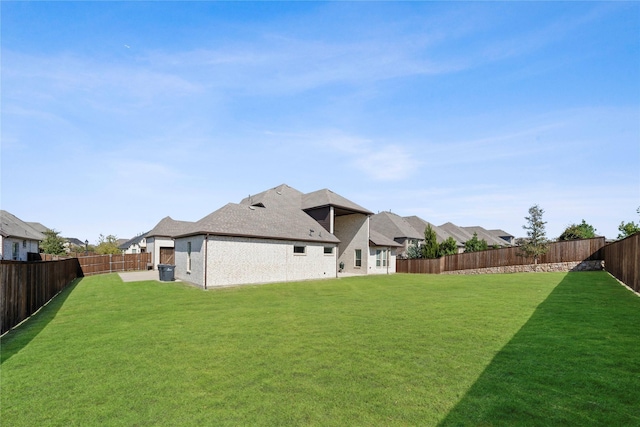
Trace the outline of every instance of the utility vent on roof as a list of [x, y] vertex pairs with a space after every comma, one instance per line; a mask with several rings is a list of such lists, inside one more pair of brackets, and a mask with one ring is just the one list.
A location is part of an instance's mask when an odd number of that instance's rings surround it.
[[265, 208], [264, 204], [262, 203], [257, 203], [250, 206], [252, 207], [256, 207]]

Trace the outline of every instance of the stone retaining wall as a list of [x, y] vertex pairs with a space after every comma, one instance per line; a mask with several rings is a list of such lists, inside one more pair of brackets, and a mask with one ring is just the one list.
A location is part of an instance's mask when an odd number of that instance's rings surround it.
[[463, 270], [443, 272], [440, 274], [462, 274], [466, 275], [481, 274], [495, 274], [508, 273], [531, 272], [557, 272], [580, 271], [596, 271], [604, 269], [604, 261], [598, 259], [597, 261], [567, 262], [558, 263], [519, 265]]

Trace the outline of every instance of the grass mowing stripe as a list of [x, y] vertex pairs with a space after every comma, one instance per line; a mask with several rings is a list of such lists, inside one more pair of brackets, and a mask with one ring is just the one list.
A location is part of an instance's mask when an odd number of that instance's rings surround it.
[[[396, 275], [230, 288], [205, 292], [179, 284], [151, 282], [122, 283], [116, 275], [85, 277], [63, 300], [2, 339], [2, 417], [6, 425], [196, 425], [428, 425], [465, 423], [465, 407], [481, 408], [479, 420], [490, 425], [497, 421], [489, 415], [514, 403], [525, 424], [535, 424], [529, 401], [511, 398], [519, 386], [493, 389], [493, 401], [479, 406], [474, 398], [476, 390], [486, 391], [485, 377], [493, 371], [496, 361], [532, 340], [545, 347], [550, 339], [559, 339], [543, 332], [565, 311], [545, 305], [557, 297], [557, 307], [575, 306], [565, 323], [592, 316], [584, 312], [596, 303], [613, 320], [605, 327], [615, 345], [599, 355], [608, 360], [615, 354], [628, 354], [639, 333], [615, 327], [620, 323], [638, 324], [640, 312], [633, 296], [615, 296], [606, 274], [525, 274], [481, 276], [444, 276]], [[612, 408], [623, 420], [635, 398], [630, 397]], [[546, 310], [550, 318], [526, 336], [521, 333]], [[616, 371], [598, 371], [599, 381], [614, 383]], [[580, 413], [583, 401], [576, 399], [558, 403]], [[579, 334], [574, 345], [584, 348], [594, 336]], [[568, 393], [576, 385], [559, 383], [553, 386]], [[619, 306], [634, 305], [622, 317], [616, 315]], [[634, 369], [638, 355], [621, 369]], [[552, 390], [540, 389], [541, 396], [552, 395]], [[592, 299], [590, 303], [575, 299], [576, 295]]]

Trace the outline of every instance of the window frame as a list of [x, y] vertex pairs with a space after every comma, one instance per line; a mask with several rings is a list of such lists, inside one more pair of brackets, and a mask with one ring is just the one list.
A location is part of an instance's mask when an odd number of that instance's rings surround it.
[[354, 267], [357, 268], [361, 268], [362, 266], [362, 249], [355, 249], [354, 258]]

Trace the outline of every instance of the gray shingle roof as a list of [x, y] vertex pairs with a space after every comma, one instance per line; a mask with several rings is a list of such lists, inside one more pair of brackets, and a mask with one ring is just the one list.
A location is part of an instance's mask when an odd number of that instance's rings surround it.
[[128, 249], [131, 245], [138, 244], [146, 237], [146, 233], [144, 233], [139, 235], [119, 245], [118, 248], [124, 250]]
[[[417, 216], [403, 217], [416, 231], [421, 233], [424, 237], [424, 231], [429, 224], [436, 233], [436, 239], [438, 243], [441, 243], [447, 239], [447, 238], [451, 237], [456, 238], [442, 229]], [[464, 246], [463, 243], [456, 240], [457, 246]]]
[[441, 229], [452, 236], [458, 242], [463, 243], [473, 238], [473, 234], [450, 222], [437, 226]]
[[14, 237], [24, 239], [41, 241], [45, 239], [45, 236], [41, 233], [33, 228], [29, 225], [12, 214], [4, 210], [0, 210], [0, 234], [4, 237]]
[[371, 243], [375, 246], [388, 247], [401, 247], [402, 245], [393, 240], [386, 237], [379, 233], [374, 230], [370, 230], [370, 234], [369, 238]]
[[169, 215], [160, 221], [153, 229], [144, 235], [144, 237], [173, 237], [180, 234], [183, 234], [185, 230], [192, 226], [194, 224], [193, 222], [173, 220]]
[[317, 222], [298, 207], [293, 206], [284, 198], [276, 203], [280, 206], [273, 207], [273, 200], [263, 199], [266, 207], [256, 207], [249, 204], [236, 204], [230, 203], [193, 224], [182, 235], [210, 234], [227, 236], [268, 238], [272, 239], [332, 243], [339, 243], [339, 239], [322, 228]]
[[37, 222], [26, 222], [30, 227], [39, 232], [43, 234], [46, 232], [50, 231], [51, 230], [42, 224]]
[[331, 206], [369, 215], [373, 215], [374, 213], [328, 189], [323, 189], [310, 193], [302, 195], [302, 203], [301, 208], [304, 210], [320, 207]]
[[494, 235], [487, 230], [482, 227], [478, 226], [472, 226], [468, 227], [460, 227], [467, 231], [473, 236], [473, 233], [477, 233], [479, 239], [484, 239], [490, 246], [497, 245], [502, 247], [506, 246], [510, 246], [506, 241]]
[[390, 212], [382, 212], [371, 216], [370, 222], [370, 229], [377, 232], [390, 239], [398, 239], [402, 238], [424, 240], [424, 233], [419, 233], [402, 217]]

